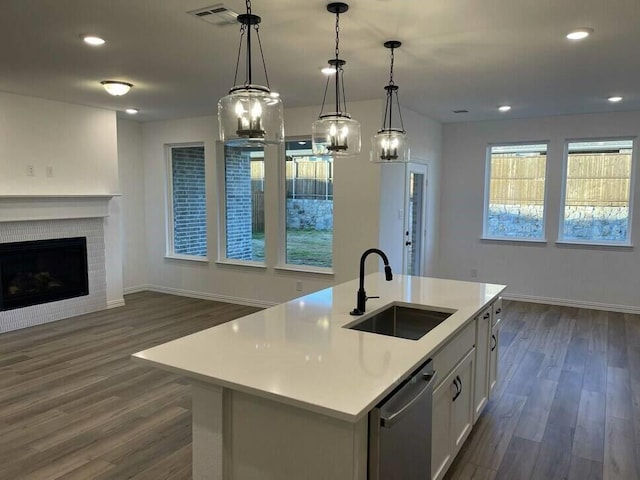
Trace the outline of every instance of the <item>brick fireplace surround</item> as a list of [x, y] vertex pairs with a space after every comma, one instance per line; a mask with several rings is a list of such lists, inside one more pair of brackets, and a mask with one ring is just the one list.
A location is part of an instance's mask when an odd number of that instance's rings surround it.
[[108, 202], [113, 197], [109, 195], [99, 196], [23, 196], [0, 197], [0, 243], [75, 237], [87, 237], [87, 248], [89, 295], [4, 311], [0, 312], [0, 333], [28, 327], [86, 313], [107, 309], [107, 293], [104, 224], [104, 219], [108, 214]]

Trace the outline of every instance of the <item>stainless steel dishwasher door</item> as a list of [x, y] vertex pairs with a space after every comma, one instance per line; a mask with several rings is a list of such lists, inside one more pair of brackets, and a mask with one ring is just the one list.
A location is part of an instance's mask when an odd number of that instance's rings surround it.
[[369, 413], [369, 461], [368, 476], [369, 480], [430, 480], [431, 473], [432, 398], [436, 375], [431, 360], [428, 360]]

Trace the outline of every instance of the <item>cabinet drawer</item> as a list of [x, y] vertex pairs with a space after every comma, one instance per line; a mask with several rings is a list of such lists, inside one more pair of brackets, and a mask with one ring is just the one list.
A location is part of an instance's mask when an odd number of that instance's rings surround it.
[[494, 302], [493, 307], [493, 325], [495, 325], [499, 322], [502, 317], [502, 298], [499, 298]]
[[472, 321], [448, 343], [432, 356], [434, 368], [438, 371], [438, 381], [436, 388], [449, 374], [453, 369], [474, 345], [476, 330], [476, 322]]

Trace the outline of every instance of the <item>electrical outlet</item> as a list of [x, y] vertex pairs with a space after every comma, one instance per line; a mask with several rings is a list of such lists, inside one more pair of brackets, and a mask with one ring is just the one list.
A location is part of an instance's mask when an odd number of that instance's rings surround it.
[[471, 268], [470, 273], [471, 278], [476, 279], [478, 278], [478, 270], [476, 269], [472, 269]]
[[35, 176], [35, 169], [34, 165], [27, 165], [26, 168], [26, 175], [29, 176]]
[[301, 280], [297, 280], [299, 281], [296, 281], [296, 285], [295, 287], [297, 292], [302, 292], [303, 290], [303, 282]]
[[46, 176], [49, 177], [54, 177], [54, 171], [53, 166], [47, 166], [46, 169]]

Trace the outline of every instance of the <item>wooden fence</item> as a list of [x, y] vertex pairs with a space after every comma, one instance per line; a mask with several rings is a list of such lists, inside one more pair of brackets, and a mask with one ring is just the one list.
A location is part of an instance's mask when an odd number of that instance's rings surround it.
[[[333, 199], [333, 163], [326, 161], [312, 161], [298, 160], [298, 161], [286, 161], [286, 186], [287, 198], [308, 199]], [[253, 160], [251, 166], [252, 190], [254, 193], [258, 191], [263, 191], [264, 173], [264, 161], [260, 160]]]
[[[627, 206], [629, 201], [631, 163], [631, 154], [570, 154], [567, 171], [566, 206]], [[491, 160], [491, 177], [490, 204], [510, 204], [541, 205], [544, 201], [544, 194], [546, 159], [545, 155], [517, 156], [506, 154], [493, 154]]]

